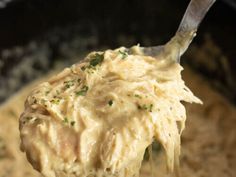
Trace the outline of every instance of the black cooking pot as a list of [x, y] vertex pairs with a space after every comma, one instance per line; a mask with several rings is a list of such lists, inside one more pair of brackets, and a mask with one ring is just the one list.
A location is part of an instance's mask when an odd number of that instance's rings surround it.
[[[59, 62], [68, 65], [76, 61], [72, 59], [82, 53], [86, 52], [99, 48], [114, 48], [123, 45], [128, 47], [138, 43], [142, 45], [153, 45], [162, 44], [169, 40], [174, 34], [189, 1], [155, 0], [144, 1], [138, 0], [121, 0], [117, 1], [105, 0], [100, 1], [86, 0], [21, 0], [0, 0], [0, 103], [25, 84], [34, 79], [44, 74], [55, 66]], [[236, 55], [235, 45], [236, 33], [236, 0], [218, 0], [209, 13], [201, 25], [197, 36], [189, 50], [183, 57], [182, 61], [186, 63], [203, 75], [214, 85], [233, 101], [236, 102], [235, 84], [236, 82], [236, 61], [234, 58]], [[218, 47], [216, 54], [209, 54], [214, 60], [214, 68], [207, 62], [199, 61], [197, 56], [193, 56], [200, 50], [207, 52], [205, 43], [210, 40], [214, 49], [207, 49], [215, 52]]]

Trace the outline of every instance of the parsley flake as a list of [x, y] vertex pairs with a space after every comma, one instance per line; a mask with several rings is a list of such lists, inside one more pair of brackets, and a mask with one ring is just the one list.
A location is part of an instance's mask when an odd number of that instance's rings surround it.
[[34, 118], [30, 116], [28, 116], [24, 118], [23, 124], [25, 124], [32, 120]]
[[153, 106], [153, 104], [150, 104], [149, 108], [149, 112], [152, 112]]
[[96, 53], [95, 55], [91, 57], [90, 64], [89, 62], [90, 66], [96, 67], [95, 66], [103, 62], [104, 58], [104, 54], [100, 54]]
[[26, 120], [29, 121], [34, 118], [30, 116], [29, 117], [25, 117]]
[[148, 105], [144, 104], [145, 105], [140, 105], [136, 106], [138, 107], [138, 109], [142, 110], [146, 110], [150, 112], [152, 112], [153, 106], [153, 104]]
[[68, 122], [68, 118], [66, 116], [63, 120], [63, 123], [67, 124]]
[[74, 86], [74, 80], [69, 80], [71, 81], [64, 81], [65, 88], [67, 89], [73, 86]]
[[117, 52], [120, 52], [118, 53], [122, 55], [122, 59], [125, 59], [128, 55], [129, 54], [125, 51], [118, 50], [120, 51]]
[[37, 104], [37, 100], [34, 96], [33, 100], [34, 98], [33, 104]]
[[86, 68], [86, 66], [82, 66], [81, 69], [83, 72]]
[[49, 101], [52, 102], [50, 103], [57, 104], [57, 106], [60, 102], [60, 99], [59, 98], [55, 98]]
[[140, 95], [136, 94], [134, 95], [136, 98], [140, 98], [141, 100], [142, 97]]
[[109, 106], [112, 106], [113, 104], [113, 100], [109, 100], [108, 102]]
[[72, 126], [76, 125], [75, 124], [75, 121], [71, 121], [70, 124]]
[[79, 96], [85, 96], [88, 90], [88, 86], [83, 86], [80, 91], [75, 92], [76, 95]]

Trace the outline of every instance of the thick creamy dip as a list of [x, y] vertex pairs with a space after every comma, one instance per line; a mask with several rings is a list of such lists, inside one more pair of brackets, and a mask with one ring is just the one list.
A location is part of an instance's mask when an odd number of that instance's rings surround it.
[[180, 136], [185, 124], [186, 115], [184, 106], [182, 105], [181, 101], [202, 103], [199, 99], [195, 97], [185, 85], [181, 77], [182, 66], [170, 60], [158, 59], [148, 56], [143, 56], [140, 51], [139, 47], [135, 47], [136, 53], [129, 55], [124, 48], [102, 52], [92, 52], [81, 62], [63, 70], [62, 72], [36, 87], [28, 97], [25, 103], [25, 110], [22, 114], [20, 120], [21, 147], [26, 153], [28, 159], [35, 169], [39, 171], [45, 176], [51, 177], [58, 176], [76, 176], [80, 177], [93, 176], [117, 176], [121, 177], [130, 176], [139, 176], [139, 171], [145, 150], [155, 139], [163, 146], [166, 153], [167, 162], [167, 166], [170, 170], [177, 169], [180, 150]]

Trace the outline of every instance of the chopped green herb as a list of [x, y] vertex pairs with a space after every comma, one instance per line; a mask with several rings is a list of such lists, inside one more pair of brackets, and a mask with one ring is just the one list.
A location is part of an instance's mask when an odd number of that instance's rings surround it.
[[123, 51], [119, 50], [119, 54], [123, 55], [122, 56], [122, 59], [125, 59], [128, 55], [129, 54], [125, 51]]
[[32, 99], [34, 99], [33, 103], [36, 104], [37, 104], [37, 101], [35, 97]]
[[23, 124], [25, 124], [29, 122], [29, 121], [33, 119], [33, 117], [29, 116], [24, 118], [26, 119], [23, 121]]
[[150, 112], [152, 112], [153, 106], [153, 104], [148, 105], [144, 104], [145, 105], [138, 105], [138, 109], [142, 110], [146, 110]]
[[34, 118], [30, 116], [29, 117], [25, 117], [25, 119], [29, 121], [30, 120]]
[[65, 87], [66, 88], [71, 88], [69, 87], [74, 86], [74, 80], [69, 80], [71, 81], [64, 81]]
[[76, 121], [72, 121], [70, 122], [71, 126], [74, 126], [75, 122]]
[[[104, 53], [100, 54], [98, 53], [96, 53], [90, 57], [90, 60], [89, 65], [85, 66], [83, 66], [82, 65], [81, 70], [84, 71], [88, 68], [89, 69], [96, 69], [95, 67], [99, 64], [103, 62], [104, 58]], [[93, 71], [88, 71], [88, 73], [93, 73]]]
[[77, 96], [85, 96], [88, 90], [88, 86], [83, 86], [80, 91], [75, 92]]
[[86, 68], [86, 66], [82, 66], [81, 69], [83, 72]]
[[57, 90], [56, 89], [56, 94], [59, 95], [61, 93]]
[[60, 100], [59, 98], [55, 98], [49, 101], [54, 104], [59, 104]]
[[46, 97], [50, 92], [51, 91], [46, 91], [45, 93]]
[[139, 110], [144, 109], [146, 108], [146, 105], [141, 106], [141, 105], [136, 106], [139, 108], [137, 109], [141, 109]]
[[99, 64], [103, 62], [104, 58], [104, 54], [101, 54], [95, 53], [95, 55], [91, 57], [90, 64], [90, 66], [94, 66], [94, 67]]
[[113, 101], [111, 100], [108, 101], [109, 106], [112, 106], [113, 105]]
[[63, 121], [63, 123], [67, 123], [66, 124], [68, 123], [68, 118], [66, 116]]
[[152, 112], [153, 106], [153, 104], [150, 104], [149, 108], [149, 112]]
[[78, 80], [77, 78], [77, 82], [80, 83], [81, 81], [80, 77]]
[[141, 99], [142, 97], [140, 95], [136, 94], [134, 96]]

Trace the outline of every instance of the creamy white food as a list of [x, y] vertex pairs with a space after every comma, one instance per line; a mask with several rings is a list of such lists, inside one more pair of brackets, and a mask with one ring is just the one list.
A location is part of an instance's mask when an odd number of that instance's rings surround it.
[[148, 56], [143, 56], [140, 51], [139, 47], [135, 46], [136, 53], [130, 55], [126, 53], [125, 48], [120, 48], [116, 50], [108, 50], [104, 52], [91, 52], [82, 62], [64, 70], [60, 73], [49, 80], [36, 87], [28, 97], [25, 104], [25, 110], [21, 116], [20, 121], [21, 147], [26, 153], [28, 159], [35, 169], [39, 171], [45, 176], [49, 177], [74, 176], [80, 177], [95, 176], [115, 176], [124, 177], [139, 176], [139, 171], [145, 150], [154, 140], [158, 141], [163, 147], [166, 153], [166, 159], [167, 167], [171, 170], [178, 168], [178, 162], [180, 151], [180, 136], [184, 128], [186, 116], [185, 109], [181, 101], [201, 103], [185, 85], [181, 77], [182, 66], [170, 60], [158, 59]]

